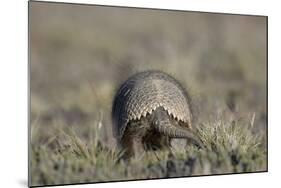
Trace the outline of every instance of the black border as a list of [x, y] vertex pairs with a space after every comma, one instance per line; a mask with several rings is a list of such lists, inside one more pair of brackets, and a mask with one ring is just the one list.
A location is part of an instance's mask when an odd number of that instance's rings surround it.
[[[268, 140], [269, 142], [268, 135], [268, 16], [264, 15], [244, 14], [227, 13], [217, 12], [198, 11], [182, 10], [169, 9], [155, 8], [135, 7], [131, 6], [104, 5], [98, 4], [76, 3], [66, 2], [46, 1], [34, 0], [29, 0], [28, 3], [28, 37], [27, 35], [28, 41], [28, 65], [27, 69], [28, 75], [28, 86], [27, 90], [28, 94], [28, 187], [46, 187], [74, 185], [96, 184], [103, 183], [129, 182], [134, 181], [145, 181], [167, 179], [171, 179], [201, 177], [213, 176], [234, 175], [249, 174], [264, 173], [269, 172], [268, 167], [269, 152], [268, 151]], [[31, 61], [30, 57], [31, 53], [30, 42], [30, 7], [32, 2], [50, 4], [60, 4], [86, 6], [104, 7], [119, 8], [123, 8], [151, 10], [165, 11], [180, 12], [199, 13], [216, 14], [243, 16], [260, 17], [264, 17], [266, 20], [266, 72], [265, 70], [266, 76], [266, 111], [267, 115], [266, 120], [267, 123], [266, 128], [266, 170], [262, 171], [249, 172], [233, 173], [214, 174], [202, 175], [186, 176], [174, 177], [162, 178], [140, 179], [118, 180], [109, 181], [87, 182], [80, 183], [58, 184], [35, 185], [31, 185], [31, 168], [30, 170], [31, 162], [30, 158], [31, 156], [31, 152], [30, 148], [31, 142], [31, 121], [30, 123], [31, 117], [31, 84], [30, 86], [31, 78], [30, 72], [31, 68]]]

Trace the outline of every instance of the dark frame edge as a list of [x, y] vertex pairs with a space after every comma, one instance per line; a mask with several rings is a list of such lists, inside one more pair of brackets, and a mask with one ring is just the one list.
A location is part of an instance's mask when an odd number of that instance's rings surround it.
[[268, 16], [265, 17], [266, 21], [266, 72], [265, 70], [266, 74], [266, 125], [267, 123], [266, 128], [266, 169], [268, 173], [269, 169], [268, 171], [269, 166], [268, 168], [269, 164], [268, 166], [269, 153], [268, 151], [269, 147], [268, 140], [269, 142], [268, 135], [268, 127], [269, 129], [268, 124], [268, 82], [269, 84], [268, 79]]

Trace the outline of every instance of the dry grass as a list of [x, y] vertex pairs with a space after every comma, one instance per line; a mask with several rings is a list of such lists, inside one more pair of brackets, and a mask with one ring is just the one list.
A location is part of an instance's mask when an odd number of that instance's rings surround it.
[[[218, 122], [202, 124], [198, 130], [198, 134], [206, 147], [205, 149], [199, 149], [193, 146], [189, 146], [183, 151], [169, 151], [149, 152], [140, 158], [125, 162], [120, 159], [118, 150], [110, 149], [103, 144], [99, 137], [101, 128], [92, 132], [92, 139], [87, 143], [83, 141], [70, 129], [63, 126], [57, 125], [57, 129], [53, 134], [55, 138], [43, 145], [31, 145], [32, 154], [31, 163], [32, 185], [59, 184], [67, 184], [83, 182], [96, 182], [161, 178], [202, 175], [264, 171], [267, 169], [266, 154], [265, 135], [254, 134], [250, 122], [228, 121], [221, 118]], [[54, 150], [50, 145], [56, 145]]]

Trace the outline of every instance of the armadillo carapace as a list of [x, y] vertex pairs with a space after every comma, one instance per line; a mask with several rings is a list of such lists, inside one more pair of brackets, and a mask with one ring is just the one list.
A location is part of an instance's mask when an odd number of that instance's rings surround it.
[[191, 131], [192, 114], [191, 111], [189, 98], [186, 92], [179, 82], [164, 72], [158, 71], [146, 71], [135, 74], [122, 84], [117, 93], [114, 99], [112, 110], [113, 129], [119, 145], [124, 149], [127, 156], [131, 156], [139, 153], [145, 150], [152, 149], [159, 149], [170, 146], [170, 142], [172, 138], [185, 138], [193, 141], [199, 145], [199, 141], [195, 135]]

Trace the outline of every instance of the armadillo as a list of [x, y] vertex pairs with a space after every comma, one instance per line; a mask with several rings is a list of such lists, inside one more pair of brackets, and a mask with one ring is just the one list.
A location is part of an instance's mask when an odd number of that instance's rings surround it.
[[137, 155], [146, 150], [152, 149], [155, 150], [170, 146], [172, 138], [182, 138], [190, 140], [197, 146], [201, 146], [202, 144], [198, 138], [192, 131], [192, 114], [190, 104], [190, 98], [186, 91], [178, 81], [171, 76], [163, 72], [162, 71], [145, 71], [136, 74], [127, 79], [121, 86], [115, 95], [112, 108], [112, 119], [114, 134], [117, 140], [118, 145], [125, 151], [126, 156], [132, 156]]

